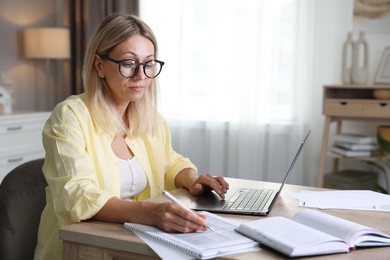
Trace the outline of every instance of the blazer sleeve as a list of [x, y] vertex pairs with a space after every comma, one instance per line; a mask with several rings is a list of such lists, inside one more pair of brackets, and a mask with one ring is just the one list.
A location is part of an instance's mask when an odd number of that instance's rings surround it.
[[103, 189], [94, 162], [94, 158], [88, 150], [88, 143], [91, 143], [90, 136], [94, 130], [93, 121], [85, 115], [85, 111], [65, 104], [55, 108], [51, 117], [45, 125], [43, 132], [43, 142], [46, 153], [43, 169], [48, 185], [49, 197], [55, 209], [57, 217], [61, 220], [65, 221], [78, 222], [93, 217], [114, 194], [107, 189]]
[[189, 158], [185, 157], [174, 150], [172, 146], [170, 131], [167, 123], [164, 119], [163, 124], [165, 135], [165, 149], [168, 156], [168, 166], [165, 173], [165, 189], [170, 190], [175, 189], [174, 181], [177, 174], [182, 170], [187, 168], [191, 168], [197, 171], [196, 166], [191, 162]]

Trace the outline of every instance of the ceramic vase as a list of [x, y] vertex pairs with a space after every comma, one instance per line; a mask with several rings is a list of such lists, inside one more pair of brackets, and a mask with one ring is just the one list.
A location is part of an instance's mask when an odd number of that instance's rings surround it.
[[343, 45], [342, 52], [342, 83], [345, 84], [351, 84], [352, 82], [352, 72], [353, 52], [354, 45], [352, 33], [348, 33], [347, 39], [345, 41]]
[[360, 32], [357, 40], [354, 44], [353, 51], [352, 76], [352, 83], [357, 84], [367, 84], [368, 80], [368, 67], [369, 51], [369, 47], [367, 42], [365, 38], [364, 32]]

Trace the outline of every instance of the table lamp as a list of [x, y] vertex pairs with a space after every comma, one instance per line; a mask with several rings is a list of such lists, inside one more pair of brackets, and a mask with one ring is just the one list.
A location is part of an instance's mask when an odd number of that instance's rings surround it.
[[41, 59], [66, 59], [70, 57], [69, 30], [66, 28], [53, 28], [46, 27], [42, 28], [29, 28], [24, 31], [24, 48], [26, 58]]
[[48, 77], [50, 70], [50, 63], [49, 65], [51, 59], [68, 59], [70, 56], [70, 34], [68, 28], [52, 27], [40, 27], [38, 28], [31, 28], [25, 29], [23, 33], [24, 47], [24, 54], [26, 58], [37, 59], [42, 59], [46, 61], [46, 72]]

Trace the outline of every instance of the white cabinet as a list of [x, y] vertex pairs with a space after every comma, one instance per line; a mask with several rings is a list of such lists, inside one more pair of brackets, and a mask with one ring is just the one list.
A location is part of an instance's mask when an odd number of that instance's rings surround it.
[[7, 115], [0, 115], [0, 182], [2, 181], [6, 174], [19, 165], [30, 160], [44, 157], [44, 149], [42, 143], [42, 130], [44, 125], [50, 114], [50, 112], [33, 112], [29, 113], [19, 113]]

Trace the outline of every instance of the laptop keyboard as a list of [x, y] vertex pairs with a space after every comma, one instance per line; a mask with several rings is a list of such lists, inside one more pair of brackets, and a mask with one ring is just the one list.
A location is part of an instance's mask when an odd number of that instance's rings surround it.
[[264, 207], [269, 198], [272, 194], [274, 190], [272, 189], [240, 189], [231, 197], [229, 201], [225, 204], [224, 209], [234, 210], [255, 211], [261, 211]]

